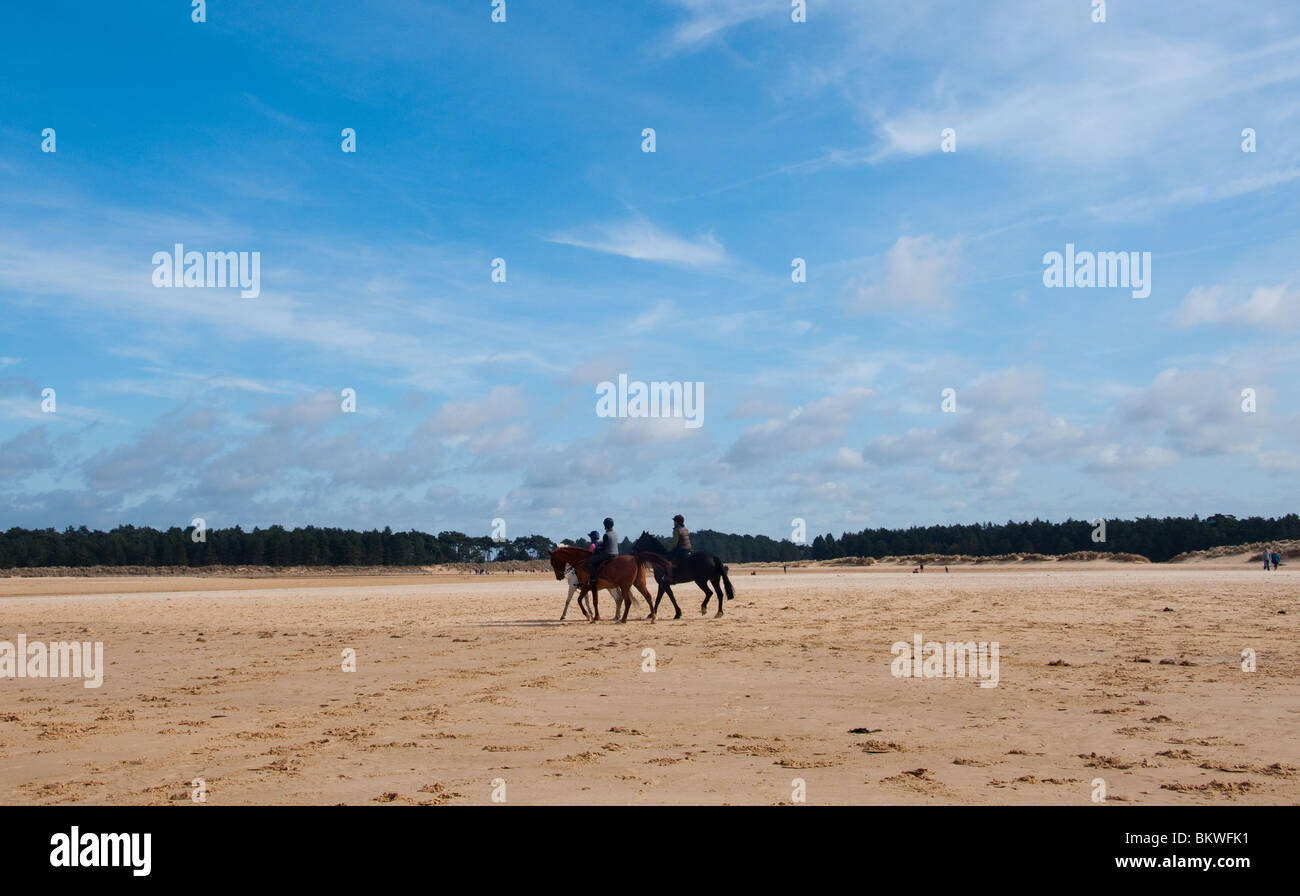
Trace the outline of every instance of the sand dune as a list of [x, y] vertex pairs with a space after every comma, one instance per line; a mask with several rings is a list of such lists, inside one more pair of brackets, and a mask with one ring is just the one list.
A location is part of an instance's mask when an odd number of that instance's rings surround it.
[[[732, 568], [738, 594], [723, 619], [700, 618], [695, 586], [678, 586], [686, 616], [655, 623], [557, 623], [565, 586], [543, 576], [277, 579], [0, 579], [0, 640], [102, 640], [107, 668], [101, 689], [85, 689], [77, 680], [0, 679], [0, 799], [7, 803], [191, 803], [192, 780], [203, 778], [209, 803], [487, 804], [499, 778], [509, 803], [778, 803], [792, 800], [794, 778], [804, 779], [808, 803], [1090, 803], [1094, 779], [1104, 779], [1109, 801], [1126, 804], [1295, 803], [1300, 800], [1300, 659], [1295, 622], [1300, 578], [1292, 569], [1063, 563], [911, 573], [898, 567], [790, 572]], [[918, 632], [927, 640], [1000, 642], [999, 686], [981, 689], [969, 678], [893, 678], [891, 645]], [[356, 650], [356, 672], [341, 671], [343, 649]], [[1257, 672], [1241, 671], [1245, 648], [1256, 651]], [[655, 672], [643, 671], [645, 649], [655, 653]]]

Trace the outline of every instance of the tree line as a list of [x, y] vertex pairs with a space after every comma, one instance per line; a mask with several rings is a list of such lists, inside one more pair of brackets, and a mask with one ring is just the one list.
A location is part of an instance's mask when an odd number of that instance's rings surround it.
[[977, 556], [1036, 553], [1056, 556], [1082, 551], [1097, 551], [1139, 554], [1155, 562], [1164, 562], [1181, 553], [1217, 547], [1300, 538], [1300, 516], [1290, 514], [1277, 518], [1250, 517], [1216, 514], [1202, 519], [1198, 516], [1105, 520], [1104, 542], [1093, 538], [1103, 534], [1094, 522], [1070, 520], [1058, 523], [1045, 521], [990, 523], [886, 529], [865, 529], [857, 533], [843, 533], [838, 540], [828, 533], [813, 540], [809, 550], [812, 558], [909, 556], [923, 554], [961, 554]]
[[[358, 530], [314, 527], [287, 529], [283, 527], [210, 529], [200, 533], [191, 527], [162, 530], [124, 525], [105, 532], [82, 527], [62, 530], [12, 528], [0, 534], [0, 568], [28, 567], [261, 565], [270, 566], [414, 566], [455, 562], [486, 563], [544, 558], [554, 543], [539, 534], [504, 541], [447, 530], [434, 535], [418, 531]], [[1068, 520], [1058, 523], [1042, 521], [867, 529], [854, 533], [817, 535], [810, 544], [703, 529], [692, 533], [693, 548], [718, 554], [726, 562], [788, 562], [797, 560], [949, 554], [984, 556], [1031, 553], [1057, 555], [1083, 551], [1103, 551], [1139, 554], [1160, 563], [1180, 553], [1237, 544], [1300, 539], [1300, 516], [1292, 514], [1277, 518], [1247, 517], [1217, 514], [1206, 518], [1163, 517], [1105, 521], [1105, 541], [1094, 540], [1100, 533], [1095, 522]], [[566, 539], [561, 543], [588, 548], [586, 539]], [[631, 552], [631, 540], [623, 538], [621, 551]]]
[[182, 566], [237, 565], [292, 566], [412, 566], [457, 562], [481, 563], [490, 560], [527, 560], [546, 555], [552, 547], [551, 539], [536, 535], [503, 541], [446, 530], [435, 535], [416, 531], [394, 532], [390, 528], [363, 531], [312, 526], [288, 529], [278, 525], [246, 531], [239, 527], [196, 531], [193, 527], [160, 529], [122, 525], [107, 532], [80, 528], [30, 530], [14, 528], [0, 534], [0, 568], [50, 566]]

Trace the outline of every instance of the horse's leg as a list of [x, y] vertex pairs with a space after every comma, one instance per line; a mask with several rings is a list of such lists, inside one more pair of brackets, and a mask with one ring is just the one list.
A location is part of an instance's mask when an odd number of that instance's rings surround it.
[[577, 589], [576, 585], [569, 583], [568, 595], [559, 621], [564, 621], [566, 617], [569, 606], [574, 594]]
[[[680, 619], [682, 615], [682, 611], [675, 598], [674, 592], [671, 587], [671, 580], [665, 585], [661, 583], [661, 593], [666, 592], [670, 599], [675, 611], [674, 619]], [[658, 600], [656, 603], [656, 613], [658, 606]]]
[[644, 569], [638, 565], [629, 577], [628, 581], [620, 586], [625, 599], [623, 607], [623, 619], [626, 623], [632, 605], [633, 585], [639, 588], [646, 598], [648, 607], [652, 608], [649, 594], [644, 585]]
[[[646, 600], [650, 613], [648, 618], [651, 623], [654, 623], [656, 619], [656, 604], [652, 602], [650, 594], [645, 584], [644, 575], [634, 581], [634, 583]], [[631, 601], [629, 588], [629, 597], [628, 604], [630, 608]]]
[[598, 588], [594, 583], [591, 588], [591, 594], [593, 605], [593, 616], [591, 622], [599, 621]]
[[611, 592], [616, 595], [616, 607], [614, 616], [616, 623], [623, 624], [626, 620], [626, 615], [627, 609], [620, 596], [625, 592], [623, 587], [620, 585], [610, 587]]
[[717, 574], [713, 580], [713, 585], [717, 595], [717, 610], [715, 618], [724, 616], [724, 594], [720, 574]]
[[605, 587], [615, 602], [615, 609], [613, 618], [616, 623], [620, 621], [620, 611], [621, 601], [620, 597], [621, 593], [619, 588], [614, 579], [609, 578]]
[[654, 613], [656, 617], [662, 598], [666, 594], [670, 599], [676, 612], [674, 618], [681, 618], [681, 610], [676, 601], [671, 586], [666, 583], [662, 578], [657, 578], [658, 592], [655, 599], [654, 606]]
[[[635, 586], [645, 598], [649, 612], [646, 618], [653, 622], [657, 614], [658, 600], [652, 600], [646, 585], [645, 565], [638, 565], [629, 584]], [[631, 586], [627, 590], [629, 608], [632, 601], [632, 595]], [[652, 575], [657, 573], [652, 566]], [[659, 589], [662, 595], [662, 582]]]
[[711, 592], [708, 586], [707, 579], [702, 578], [696, 580], [696, 585], [703, 590], [705, 595], [704, 600], [701, 605], [700, 613], [703, 615], [707, 612], [707, 606], [711, 596]]

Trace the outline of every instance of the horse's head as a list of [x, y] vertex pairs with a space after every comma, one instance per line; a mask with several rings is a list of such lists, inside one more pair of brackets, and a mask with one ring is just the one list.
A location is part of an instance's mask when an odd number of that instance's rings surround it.
[[558, 547], [550, 552], [550, 558], [554, 573], [557, 580], [563, 580], [565, 577], [565, 569], [568, 563], [561, 554], [568, 548]]
[[642, 534], [636, 541], [633, 546], [634, 551], [648, 551], [662, 553], [666, 550], [656, 537], [643, 530]]

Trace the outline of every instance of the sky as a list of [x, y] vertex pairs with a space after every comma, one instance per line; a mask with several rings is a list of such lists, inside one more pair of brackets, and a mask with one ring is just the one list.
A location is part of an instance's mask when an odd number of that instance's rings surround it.
[[[611, 515], [621, 533], [666, 532], [676, 512], [692, 527], [790, 538], [798, 519], [813, 533], [944, 523], [1295, 512], [1300, 453], [1300, 4], [1268, 0], [1242, 8], [1214, 0], [1111, 0], [1100, 22], [1092, 0], [809, 1], [801, 22], [788, 0], [667, 0], [631, 3], [508, 0], [500, 23], [492, 1], [275, 3], [210, 0], [199, 23], [188, 0], [103, 4], [49, 0], [0, 10], [0, 526], [329, 526], [493, 533], [577, 538]], [[258, 252], [261, 290], [155, 286], [155, 252]], [[1149, 256], [1150, 289], [1045, 286], [1045, 255], [1067, 248]], [[699, 418], [600, 415], [599, 388], [620, 377], [697, 389]]]

